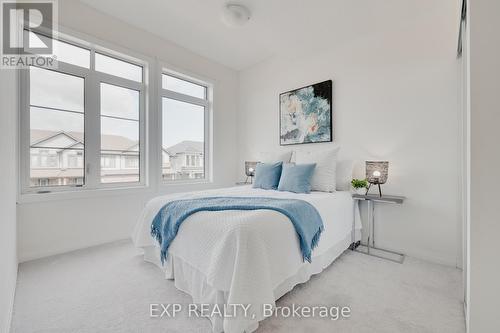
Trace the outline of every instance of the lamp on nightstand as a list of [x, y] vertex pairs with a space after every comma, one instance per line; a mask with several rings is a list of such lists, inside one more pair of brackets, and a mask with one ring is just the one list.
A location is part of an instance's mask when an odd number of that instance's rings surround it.
[[258, 162], [249, 161], [245, 161], [245, 173], [247, 177], [246, 179], [246, 183], [248, 183], [248, 179], [250, 178], [250, 183], [253, 183], [253, 177], [255, 176], [255, 172], [256, 166]]
[[367, 195], [372, 185], [378, 185], [379, 195], [382, 198], [382, 194], [380, 185], [386, 183], [388, 177], [388, 173], [389, 161], [366, 161], [366, 178], [370, 185], [369, 185], [366, 192]]

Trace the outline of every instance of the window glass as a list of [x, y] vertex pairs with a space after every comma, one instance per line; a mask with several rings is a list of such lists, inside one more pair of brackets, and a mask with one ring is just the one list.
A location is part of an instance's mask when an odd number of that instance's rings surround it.
[[[62, 41], [56, 39], [52, 39], [53, 53], [56, 57], [57, 61], [63, 62], [86, 68], [90, 68], [90, 57], [91, 55], [90, 50], [81, 47]], [[30, 41], [30, 45], [37, 47], [43, 47], [51, 42], [51, 38], [40, 34], [29, 31], [28, 34]]]
[[78, 66], [86, 68], [90, 68], [90, 50], [86, 49], [64, 42], [57, 40], [53, 40], [54, 53], [56, 56], [57, 61], [69, 63]]
[[205, 172], [203, 163], [196, 165], [194, 162], [197, 157], [199, 161], [204, 161], [205, 144], [204, 139], [205, 135], [204, 130], [204, 123], [205, 111], [203, 106], [183, 102], [168, 98], [162, 98], [162, 104], [163, 122], [162, 127], [163, 131], [162, 136], [162, 171], [163, 179], [168, 181], [172, 180], [201, 179], [205, 178]]
[[39, 106], [60, 109], [69, 111], [84, 112], [84, 79], [80, 77], [40, 68], [36, 67], [30, 67], [30, 105], [35, 106]]
[[131, 80], [138, 82], [143, 82], [143, 71], [142, 67], [134, 64], [111, 57], [99, 53], [95, 53], [95, 66], [96, 70], [101, 72]]
[[84, 185], [84, 106], [83, 102], [84, 90], [84, 79], [80, 77], [64, 74], [43, 69], [30, 67], [30, 76], [30, 180], [29, 184], [31, 187], [50, 186]]
[[206, 99], [206, 87], [184, 80], [178, 78], [167, 74], [162, 74], [162, 88], [168, 90], [198, 98], [202, 99]]
[[139, 118], [139, 91], [104, 83], [101, 83], [101, 115], [138, 120]]
[[[114, 86], [102, 83], [101, 86], [101, 183], [121, 183], [138, 182], [140, 177], [139, 162], [139, 99], [137, 91]], [[136, 158], [137, 163], [129, 163]]]

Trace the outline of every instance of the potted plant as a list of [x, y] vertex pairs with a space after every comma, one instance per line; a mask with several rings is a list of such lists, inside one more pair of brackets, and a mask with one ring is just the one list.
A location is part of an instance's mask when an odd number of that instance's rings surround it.
[[359, 194], [366, 194], [366, 188], [368, 187], [368, 183], [366, 179], [352, 179], [351, 184], [355, 192]]

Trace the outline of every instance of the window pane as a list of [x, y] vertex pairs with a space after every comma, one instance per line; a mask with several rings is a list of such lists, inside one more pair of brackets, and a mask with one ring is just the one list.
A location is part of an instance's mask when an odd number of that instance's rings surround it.
[[162, 98], [162, 107], [163, 120], [162, 129], [162, 174], [164, 180], [199, 179], [205, 178], [204, 159], [204, 107], [167, 98]]
[[54, 50], [57, 60], [86, 68], [90, 68], [90, 51], [88, 50], [71, 44], [56, 40], [55, 39], [53, 44]]
[[75, 76], [35, 67], [30, 67], [30, 105], [39, 106], [80, 112], [84, 112], [84, 79], [80, 77]]
[[101, 116], [101, 183], [139, 182], [139, 121], [135, 120], [127, 120], [112, 118], [105, 116]]
[[105, 115], [109, 116], [139, 120], [139, 91], [133, 90], [112, 85], [103, 83], [101, 83], [101, 115]]
[[142, 67], [114, 58], [97, 53], [95, 55], [95, 64], [96, 70], [102, 72], [138, 82], [142, 82], [143, 71]]
[[[30, 117], [31, 139], [33, 144], [33, 140], [42, 140], [44, 134], [49, 134], [62, 133], [68, 136], [70, 136], [83, 143], [83, 136], [84, 118], [83, 113], [70, 112], [34, 107], [30, 107]], [[58, 143], [56, 147], [66, 147], [68, 143], [64, 142], [62, 145]]]
[[[53, 52], [56, 57], [57, 61], [63, 62], [86, 68], [90, 68], [90, 50], [79, 47], [69, 43], [64, 42], [59, 40], [53, 39]], [[29, 32], [30, 36], [30, 42], [35, 42], [38, 38], [46, 43], [46, 44], [50, 42], [50, 38], [46, 36], [31, 32]]]
[[[84, 146], [83, 79], [69, 75], [31, 67], [30, 72], [30, 102], [43, 105], [47, 107], [30, 106], [30, 187], [56, 186], [84, 185]], [[67, 96], [63, 94], [57, 89], [63, 86], [65, 81], [70, 87], [66, 87]], [[58, 109], [68, 106], [81, 111], [64, 111]], [[47, 73], [52, 81], [46, 81], [42, 79]], [[81, 98], [81, 105], [76, 101]], [[53, 92], [48, 87], [52, 87]]]
[[162, 85], [163, 89], [169, 90], [191, 96], [196, 97], [202, 99], [206, 99], [206, 87], [183, 80], [169, 75], [163, 74], [162, 77]]

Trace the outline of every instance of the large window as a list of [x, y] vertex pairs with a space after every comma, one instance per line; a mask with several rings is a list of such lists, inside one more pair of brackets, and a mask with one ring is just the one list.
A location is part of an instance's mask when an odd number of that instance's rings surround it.
[[201, 82], [197, 82], [181, 76], [164, 73], [162, 77], [162, 91], [161, 95], [162, 101], [162, 178], [166, 181], [189, 180], [205, 179], [207, 175], [207, 129], [209, 105], [207, 85]]
[[144, 184], [144, 111], [146, 88], [144, 62], [89, 46], [84, 43], [58, 39], [54, 44], [58, 63], [57, 69], [36, 67], [32, 66], [22, 74], [23, 98], [23, 109], [21, 122], [23, 179], [23, 191], [28, 192], [47, 191], [72, 187], [96, 188], [123, 185]]

